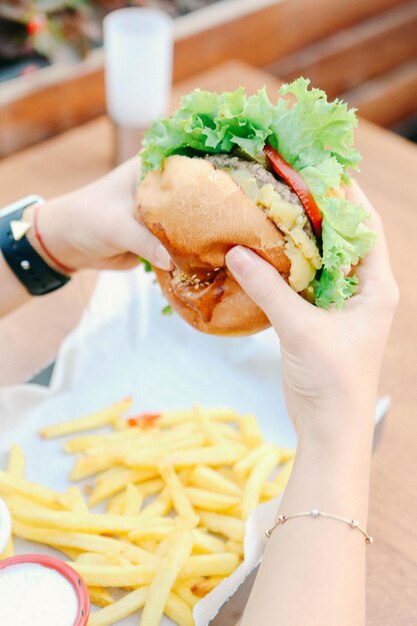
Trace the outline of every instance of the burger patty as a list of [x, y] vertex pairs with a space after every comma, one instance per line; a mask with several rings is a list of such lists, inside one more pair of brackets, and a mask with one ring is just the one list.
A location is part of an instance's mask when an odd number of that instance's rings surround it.
[[[236, 170], [247, 170], [255, 179], [259, 187], [269, 184], [273, 186], [274, 190], [279, 194], [284, 201], [298, 206], [305, 210], [296, 193], [283, 181], [278, 179], [273, 173], [265, 169], [261, 164], [254, 161], [247, 161], [236, 156], [232, 156], [228, 154], [210, 154], [205, 156], [205, 159], [211, 162], [215, 167], [225, 170], [229, 169]], [[307, 219], [303, 229], [309, 237], [315, 240], [315, 236], [309, 219]]]

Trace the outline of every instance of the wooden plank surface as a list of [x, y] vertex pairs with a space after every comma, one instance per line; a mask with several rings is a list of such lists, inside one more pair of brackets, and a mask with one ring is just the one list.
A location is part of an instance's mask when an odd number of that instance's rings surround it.
[[271, 64], [266, 69], [283, 80], [290, 81], [301, 75], [309, 78], [314, 85], [323, 89], [333, 98], [393, 69], [412, 60], [417, 59], [417, 2], [413, 0], [406, 4], [400, 5], [315, 43]]
[[417, 58], [408, 63], [404, 64], [392, 71], [342, 95], [351, 105], [357, 107], [361, 115], [372, 122], [385, 126], [391, 126], [410, 116], [415, 115], [417, 111]]
[[[217, 14], [214, 23], [205, 19], [206, 11], [201, 11], [177, 21], [174, 61], [174, 81], [180, 81], [226, 60], [237, 58], [259, 67], [272, 63], [311, 44], [389, 9], [404, 4], [408, 0], [352, 0], [337, 3], [333, 0], [262, 0], [245, 0], [240, 9], [236, 1], [232, 20], [228, 2], [211, 7], [211, 14]], [[52, 67], [1, 86], [0, 93], [0, 157], [6, 156], [65, 130], [86, 122], [103, 113], [105, 109], [103, 54], [101, 50], [95, 50], [86, 62], [68, 67]], [[403, 48], [408, 32], [412, 32], [413, 23], [403, 25]], [[364, 59], [354, 64], [354, 72], [358, 72], [359, 66], [366, 67]], [[382, 52], [393, 46], [379, 46], [378, 58]], [[351, 59], [345, 68], [352, 66]], [[247, 10], [248, 5], [253, 5], [252, 10]], [[337, 76], [344, 74], [338, 71]]]
[[403, 4], [406, 0], [352, 0], [345, 1], [323, 0], [286, 0], [282, 4], [278, 2], [258, 12], [256, 18], [252, 15], [241, 16], [232, 24], [206, 31], [204, 38], [197, 34], [178, 43], [176, 50], [176, 77], [180, 79], [228, 59], [239, 59], [260, 67], [269, 64], [310, 44], [390, 8]]
[[[382, 215], [385, 225], [395, 273], [401, 289], [401, 302], [385, 357], [381, 381], [381, 392], [390, 394], [394, 403], [386, 420], [382, 438], [373, 457], [371, 483], [371, 498], [369, 527], [376, 541], [368, 555], [368, 626], [415, 626], [417, 619], [415, 592], [417, 588], [417, 534], [415, 527], [417, 480], [417, 427], [416, 416], [417, 396], [415, 349], [417, 338], [415, 277], [417, 273], [417, 257], [414, 252], [414, 236], [417, 226], [415, 175], [417, 168], [417, 147], [404, 140], [365, 122], [361, 122], [357, 136], [359, 146], [364, 157], [360, 182]], [[111, 129], [106, 119], [100, 119], [0, 163], [0, 205], [26, 193], [37, 191], [49, 197], [91, 180], [107, 170], [111, 160]], [[61, 340], [78, 319], [88, 295], [83, 295], [81, 282], [87, 292], [92, 278], [85, 276], [59, 292], [33, 302], [0, 322], [0, 351], [7, 356], [0, 366], [0, 382], [20, 381], [54, 355]], [[278, 85], [272, 77], [242, 64], [230, 63], [177, 86], [173, 96], [173, 103], [177, 103], [179, 95], [196, 85], [207, 88], [228, 89], [243, 83], [251, 93], [266, 83], [271, 96]]]

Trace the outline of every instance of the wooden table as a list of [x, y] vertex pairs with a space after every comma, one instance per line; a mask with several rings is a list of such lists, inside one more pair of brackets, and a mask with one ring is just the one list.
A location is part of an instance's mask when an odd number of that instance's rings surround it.
[[[381, 381], [381, 392], [391, 394], [394, 403], [385, 424], [383, 436], [375, 452], [372, 467], [370, 517], [369, 527], [377, 541], [368, 554], [368, 626], [411, 626], [417, 624], [417, 533], [415, 524], [417, 495], [417, 424], [416, 417], [417, 395], [415, 350], [417, 346], [417, 325], [415, 319], [417, 308], [417, 258], [414, 241], [417, 224], [416, 189], [417, 147], [369, 123], [361, 122], [357, 139], [364, 158], [360, 180], [361, 184], [384, 218], [395, 273], [401, 289], [401, 304], [394, 325], [385, 357]], [[111, 163], [111, 127], [106, 119], [102, 118], [0, 162], [0, 206], [33, 191], [50, 197], [83, 184], [108, 171]], [[77, 322], [87, 301], [94, 279], [94, 273], [86, 272], [61, 291], [32, 302], [0, 322], [0, 351], [3, 356], [0, 368], [0, 384], [22, 382], [53, 358], [63, 338]], [[231, 62], [177, 85], [173, 94], [173, 106], [177, 104], [180, 94], [197, 85], [204, 88], [228, 89], [244, 84], [251, 93], [265, 83], [271, 95], [278, 84], [272, 77], [243, 64]]]

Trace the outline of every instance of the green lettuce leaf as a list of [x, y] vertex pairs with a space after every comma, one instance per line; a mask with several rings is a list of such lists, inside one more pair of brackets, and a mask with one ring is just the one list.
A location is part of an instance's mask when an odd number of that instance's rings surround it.
[[362, 223], [367, 217], [364, 208], [345, 199], [328, 196], [328, 191], [350, 183], [350, 169], [357, 169], [361, 157], [354, 147], [354, 130], [357, 125], [355, 111], [338, 99], [328, 103], [326, 94], [318, 89], [310, 89], [308, 80], [300, 78], [292, 83], [281, 87], [277, 104], [272, 104], [263, 88], [254, 96], [247, 97], [242, 87], [230, 93], [218, 94], [198, 89], [182, 98], [180, 108], [171, 116], [156, 120], [144, 138], [141, 154], [143, 175], [154, 169], [160, 169], [165, 158], [173, 154], [228, 153], [238, 147], [254, 158], [262, 152], [266, 143], [272, 145], [294, 169], [302, 175], [323, 214], [322, 237], [322, 250], [323, 268], [317, 275], [313, 285], [318, 306], [327, 307], [333, 304], [340, 306], [355, 292], [357, 279], [345, 276], [347, 269], [356, 264], [374, 244], [375, 234]]

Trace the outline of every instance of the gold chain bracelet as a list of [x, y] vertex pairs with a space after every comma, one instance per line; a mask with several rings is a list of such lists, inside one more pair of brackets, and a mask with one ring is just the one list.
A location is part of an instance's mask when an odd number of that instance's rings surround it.
[[317, 509], [312, 509], [311, 511], [290, 515], [280, 515], [273, 527], [266, 531], [266, 537], [269, 539], [276, 528], [284, 524], [289, 520], [302, 517], [310, 517], [314, 518], [323, 517], [342, 522], [348, 524], [352, 529], [361, 531], [360, 532], [364, 535], [366, 544], [373, 544], [374, 540], [367, 532], [365, 529], [360, 526], [358, 520], [345, 518], [337, 515], [324, 512]]

